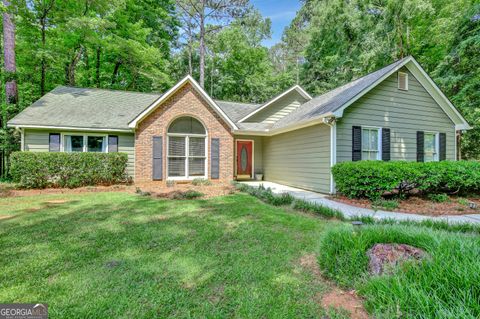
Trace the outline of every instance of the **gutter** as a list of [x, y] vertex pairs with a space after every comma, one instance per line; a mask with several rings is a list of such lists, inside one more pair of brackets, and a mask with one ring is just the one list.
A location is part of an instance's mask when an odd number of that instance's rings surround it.
[[102, 132], [122, 132], [133, 133], [134, 131], [133, 129], [129, 129], [107, 128], [96, 128], [78, 127], [58, 126], [36, 125], [31, 125], [11, 124], [7, 123], [7, 127], [11, 128], [20, 129], [49, 129], [60, 130], [79, 131]]

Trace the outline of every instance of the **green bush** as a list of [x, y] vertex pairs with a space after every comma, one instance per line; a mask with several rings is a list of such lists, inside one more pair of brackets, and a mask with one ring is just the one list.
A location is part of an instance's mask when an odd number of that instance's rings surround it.
[[448, 195], [444, 194], [429, 194], [428, 197], [428, 199], [434, 202], [441, 203], [448, 202], [449, 200], [449, 199]]
[[208, 186], [212, 185], [212, 182], [210, 180], [203, 178], [196, 178], [192, 180], [192, 185], [196, 186], [200, 186], [205, 185], [203, 186]]
[[372, 205], [375, 209], [379, 207], [388, 210], [394, 210], [398, 208], [399, 207], [399, 203], [398, 201], [393, 199], [394, 200], [377, 199], [372, 202]]
[[346, 162], [337, 164], [333, 167], [332, 171], [336, 184], [337, 190], [346, 196], [352, 198], [368, 198], [372, 200], [378, 199], [386, 193], [396, 192], [401, 196], [415, 189], [427, 194], [436, 193], [459, 193], [478, 192], [480, 188], [480, 162], [472, 161], [449, 161], [422, 163], [401, 161], [384, 162], [379, 161], [361, 161], [357, 162]]
[[178, 191], [173, 195], [173, 199], [180, 200], [181, 200], [188, 199], [186, 200], [196, 199], [204, 196], [204, 194], [200, 192], [193, 190], [189, 190], [182, 192], [183, 191]]
[[[480, 309], [478, 302], [480, 295], [480, 276], [478, 270], [480, 266], [480, 237], [434, 230], [425, 227], [373, 225], [364, 227], [357, 232], [353, 232], [351, 226], [329, 229], [321, 240], [319, 262], [324, 274], [342, 285], [355, 288], [366, 300], [365, 305], [373, 317], [386, 318], [480, 318]], [[429, 256], [422, 263], [406, 263], [391, 275], [371, 276], [367, 272], [368, 262], [367, 251], [376, 243], [398, 243], [407, 244], [424, 249]]]
[[10, 171], [13, 181], [23, 188], [67, 187], [72, 188], [93, 185], [108, 185], [125, 182], [128, 180], [126, 173], [127, 159], [127, 154], [121, 153], [74, 153], [52, 152], [16, 152], [11, 155], [10, 162], [11, 162]]

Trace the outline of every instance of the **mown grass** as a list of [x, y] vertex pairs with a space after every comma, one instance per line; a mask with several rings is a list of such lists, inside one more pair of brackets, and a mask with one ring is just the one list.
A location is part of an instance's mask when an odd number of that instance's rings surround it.
[[[366, 297], [366, 308], [378, 318], [480, 318], [480, 237], [476, 236], [435, 230], [422, 227], [395, 225], [370, 225], [356, 232], [350, 227], [344, 226], [331, 229], [326, 232], [321, 242], [319, 262], [322, 268], [328, 276], [344, 286], [356, 288], [362, 296]], [[402, 243], [411, 245], [424, 249], [430, 256], [419, 263], [407, 262], [392, 275], [370, 277], [367, 272], [368, 258], [365, 252], [377, 243]]]
[[[279, 318], [322, 317], [327, 313], [319, 307], [318, 296], [328, 289], [326, 284], [300, 265], [298, 261], [303, 255], [317, 253], [320, 236], [325, 229], [339, 224], [310, 216], [294, 214], [283, 209], [264, 204], [253, 197], [243, 194], [231, 195], [208, 200], [174, 201], [122, 193], [97, 193], [77, 195], [50, 195], [0, 199], [0, 300], [5, 303], [18, 302], [47, 302], [51, 318], [225, 318], [230, 317], [253, 318]], [[67, 200], [65, 203], [52, 201]]]

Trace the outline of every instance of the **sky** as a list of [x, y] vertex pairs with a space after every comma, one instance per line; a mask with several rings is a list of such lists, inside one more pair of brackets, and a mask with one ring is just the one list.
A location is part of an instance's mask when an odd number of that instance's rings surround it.
[[295, 16], [296, 12], [300, 9], [301, 5], [299, 0], [251, 0], [251, 2], [261, 13], [265, 17], [269, 17], [272, 22], [272, 38], [263, 42], [264, 46], [270, 47], [279, 42], [281, 38], [284, 28], [289, 25], [291, 21]]

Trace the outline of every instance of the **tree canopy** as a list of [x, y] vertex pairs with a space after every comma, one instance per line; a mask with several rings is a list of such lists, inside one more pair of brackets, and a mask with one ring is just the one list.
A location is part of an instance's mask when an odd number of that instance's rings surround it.
[[1, 67], [2, 78], [0, 150], [7, 154], [19, 147], [18, 135], [6, 128], [6, 121], [56, 86], [65, 85], [151, 92], [165, 91], [186, 74], [194, 75], [214, 98], [244, 102], [263, 102], [298, 82], [313, 95], [320, 94], [388, 64], [407, 55], [413, 55], [422, 65], [475, 128], [464, 134], [461, 154], [467, 158], [480, 158], [480, 150], [477, 146], [480, 136], [480, 4], [475, 0], [305, 0], [291, 23], [284, 31], [281, 41], [269, 49], [262, 43], [271, 36], [271, 21], [263, 16], [246, 0], [199, 1], [147, 0], [2, 0], [3, 23]]

